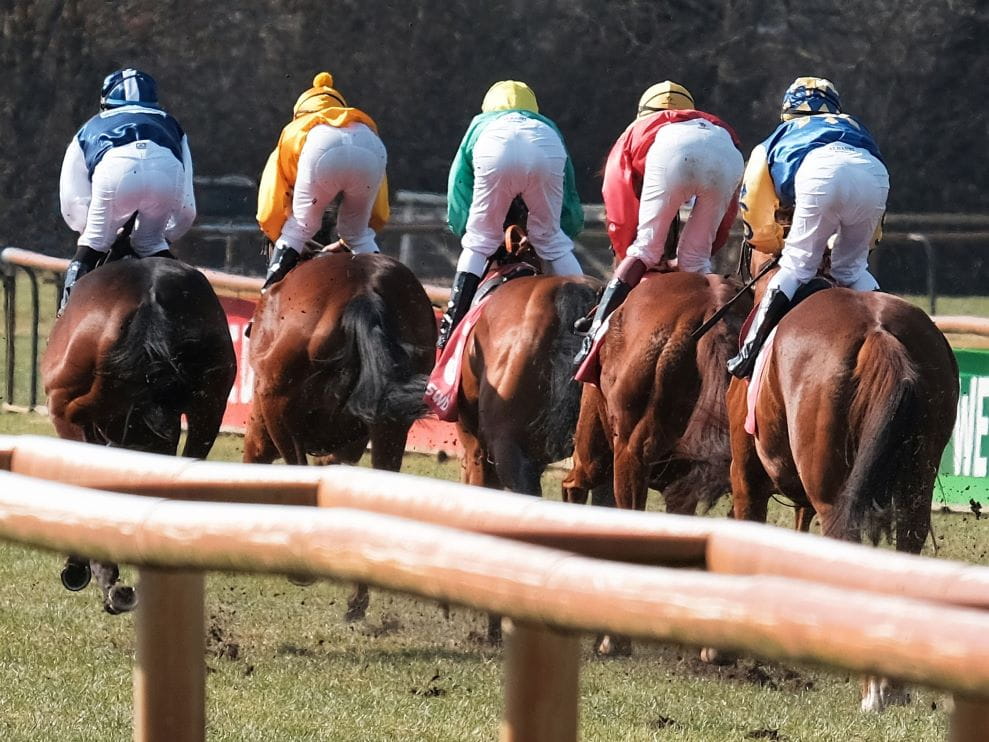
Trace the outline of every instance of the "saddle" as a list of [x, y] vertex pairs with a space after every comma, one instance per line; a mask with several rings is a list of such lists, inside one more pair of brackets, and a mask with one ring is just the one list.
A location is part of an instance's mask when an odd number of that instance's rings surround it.
[[504, 243], [490, 260], [484, 276], [467, 313], [454, 329], [445, 347], [440, 353], [426, 387], [425, 402], [441, 421], [453, 422], [458, 419], [457, 401], [461, 377], [462, 362], [470, 333], [481, 314], [484, 305], [495, 291], [509, 281], [523, 277], [541, 274], [538, 267], [524, 258], [528, 258], [527, 251], [531, 250], [524, 230], [516, 224], [510, 224], [506, 229]]

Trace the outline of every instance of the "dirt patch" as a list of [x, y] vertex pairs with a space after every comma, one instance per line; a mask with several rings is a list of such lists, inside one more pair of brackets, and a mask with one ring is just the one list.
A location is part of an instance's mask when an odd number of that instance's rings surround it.
[[397, 633], [404, 627], [395, 614], [383, 614], [379, 625], [374, 625], [367, 624], [363, 631], [364, 635], [374, 638], [379, 638]]
[[745, 734], [745, 739], [755, 739], [769, 740], [773, 742], [788, 742], [788, 738], [783, 735], [777, 729], [766, 728], [751, 731]]
[[210, 615], [207, 629], [206, 642], [206, 648], [207, 656], [235, 661], [240, 658], [240, 644], [232, 636], [226, 627], [229, 623], [230, 618], [235, 612], [222, 606], [215, 613]]
[[415, 696], [424, 697], [440, 697], [447, 694], [447, 690], [439, 686], [439, 682], [443, 677], [437, 672], [429, 681], [421, 686], [415, 686], [410, 689], [410, 693]]
[[309, 658], [316, 656], [316, 652], [312, 649], [306, 647], [302, 647], [289, 643], [281, 643], [276, 650], [276, 654], [284, 656], [306, 657]]

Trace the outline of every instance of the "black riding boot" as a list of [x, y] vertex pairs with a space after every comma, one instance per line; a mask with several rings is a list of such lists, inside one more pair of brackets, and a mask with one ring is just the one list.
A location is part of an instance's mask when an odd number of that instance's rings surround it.
[[299, 262], [299, 253], [287, 246], [277, 246], [272, 255], [269, 265], [265, 282], [262, 287], [262, 293], [272, 285], [282, 280], [287, 274]]
[[72, 288], [78, 279], [95, 268], [99, 260], [104, 257], [105, 253], [94, 250], [87, 246], [79, 246], [68, 267], [64, 277], [63, 290], [57, 316], [61, 316], [67, 305]]
[[758, 354], [771, 332], [785, 314], [790, 307], [791, 301], [784, 292], [778, 289], [774, 289], [764, 312], [757, 314], [742, 346], [737, 355], [730, 359], [727, 364], [728, 370], [732, 375], [740, 379], [750, 377]]
[[454, 329], [469, 309], [480, 282], [480, 277], [470, 272], [457, 272], [454, 278], [451, 290], [450, 299], [441, 321], [437, 343], [437, 348], [442, 350], [448, 341]]
[[[622, 305], [630, 292], [640, 281], [646, 270], [646, 264], [640, 260], [627, 257], [616, 270], [615, 275], [605, 288], [597, 307], [592, 321], [583, 339], [581, 347], [574, 359], [574, 366], [579, 367], [586, 359], [592, 348], [594, 339], [602, 324], [616, 309]], [[575, 325], [575, 331], [579, 332], [584, 329], [580, 326], [582, 318]]]

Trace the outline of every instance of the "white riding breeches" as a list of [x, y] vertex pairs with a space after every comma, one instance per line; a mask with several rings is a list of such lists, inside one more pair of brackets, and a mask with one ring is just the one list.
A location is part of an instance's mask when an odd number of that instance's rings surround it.
[[504, 222], [513, 199], [520, 195], [528, 208], [527, 228], [529, 239], [536, 253], [553, 271], [580, 272], [579, 265], [573, 255], [573, 241], [560, 229], [564, 192], [563, 186], [567, 154], [564, 144], [554, 129], [541, 121], [510, 113], [494, 119], [480, 133], [473, 149], [474, 190], [457, 270], [479, 274], [487, 260], [504, 241]]
[[344, 127], [320, 125], [310, 130], [300, 153], [291, 214], [286, 221], [276, 245], [287, 247], [299, 252], [321, 227], [324, 212], [337, 197], [341, 195], [336, 226], [339, 236], [354, 253], [378, 252], [375, 234], [369, 223], [373, 207], [386, 170], [387, 158], [386, 149], [377, 134], [364, 124], [354, 123]]
[[681, 205], [693, 197], [695, 201], [688, 219], [680, 234], [677, 251], [678, 270], [708, 274], [711, 270], [711, 250], [719, 227], [731, 203], [743, 175], [744, 165], [742, 156], [726, 130], [703, 119], [695, 119], [664, 126], [658, 130], [655, 140], [646, 156], [639, 210], [639, 218], [636, 238], [627, 251], [627, 256], [636, 257], [652, 268], [661, 261], [670, 226]]
[[146, 257], [169, 248], [164, 235], [170, 220], [181, 211], [183, 205], [185, 173], [182, 163], [167, 149], [149, 141], [139, 141], [109, 149], [96, 166], [92, 175], [92, 189], [85, 227], [77, 243], [99, 252], [107, 252], [115, 241], [119, 229], [138, 211], [138, 216], [130, 237], [131, 248], [138, 257]]
[[784, 244], [779, 270], [768, 286], [780, 288], [791, 298], [798, 287], [813, 278], [821, 266], [829, 239], [833, 237], [831, 260], [831, 273], [838, 285], [861, 290], [875, 290], [879, 285], [868, 270], [868, 256], [876, 229], [885, 210], [889, 186], [888, 174], [884, 165], [867, 151], [838, 142], [819, 148], [806, 155], [795, 176], [795, 206], [792, 225]]

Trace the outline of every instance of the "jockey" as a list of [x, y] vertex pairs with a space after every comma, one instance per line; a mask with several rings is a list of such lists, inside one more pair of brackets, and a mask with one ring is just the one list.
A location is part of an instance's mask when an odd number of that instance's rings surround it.
[[169, 243], [181, 237], [191, 226], [196, 216], [192, 162], [187, 138], [178, 122], [158, 106], [156, 83], [150, 75], [135, 69], [122, 69], [106, 77], [102, 85], [99, 113], [84, 124], [69, 143], [63, 161], [60, 179], [61, 212], [68, 226], [80, 234], [77, 250], [66, 272], [59, 314], [64, 310], [73, 286], [80, 277], [92, 270], [109, 251], [120, 229], [134, 214], [138, 214], [130, 239], [133, 251], [139, 257], [157, 256], [170, 257]]
[[263, 232], [275, 245], [262, 291], [282, 279], [296, 264], [305, 245], [319, 230], [324, 212], [336, 198], [341, 197], [337, 220], [337, 229], [341, 242], [354, 253], [379, 252], [374, 233], [385, 225], [389, 216], [388, 191], [385, 173], [387, 158], [386, 149], [378, 136], [375, 122], [363, 111], [348, 106], [342, 95], [333, 86], [333, 76], [326, 71], [315, 75], [312, 87], [301, 94], [293, 108], [293, 120], [283, 128], [277, 146], [268, 159], [259, 184], [257, 220]]
[[[868, 252], [881, 234], [880, 229], [889, 187], [888, 173], [873, 137], [857, 120], [842, 112], [838, 94], [830, 80], [805, 76], [796, 80], [783, 95], [780, 126], [752, 152], [744, 175], [741, 208], [746, 240], [757, 250], [768, 253], [782, 252], [779, 269], [771, 278], [739, 353], [727, 362], [730, 373], [740, 378], [750, 377], [757, 353], [790, 304], [798, 288], [817, 275], [830, 237], [835, 236], [831, 259], [831, 275], [838, 285], [864, 291], [878, 290], [878, 284], [867, 268]], [[792, 225], [784, 241], [783, 228], [774, 220], [777, 208], [793, 208]]]
[[516, 196], [521, 196], [528, 209], [528, 238], [548, 272], [557, 275], [582, 275], [582, 270], [573, 252], [573, 238], [583, 228], [583, 213], [576, 187], [573, 166], [558, 128], [550, 119], [540, 114], [534, 93], [525, 83], [508, 80], [493, 84], [482, 101], [482, 113], [474, 117], [461, 143], [451, 168], [448, 186], [448, 223], [453, 232], [461, 238], [462, 247], [448, 305], [441, 322], [437, 347], [443, 349], [456, 325], [469, 308], [489, 258], [494, 255], [504, 238], [504, 224], [509, 208]]
[[629, 125], [610, 150], [605, 169], [603, 191], [607, 228], [613, 251], [620, 262], [605, 289], [575, 362], [579, 366], [590, 352], [595, 335], [608, 316], [619, 307], [648, 270], [661, 264], [669, 230], [682, 204], [694, 197], [693, 210], [678, 240], [676, 266], [679, 271], [711, 273], [711, 253], [723, 247], [737, 212], [738, 188], [744, 165], [736, 132], [718, 117], [695, 109], [690, 91], [675, 82], [666, 81], [650, 86], [640, 98], [636, 120]]

